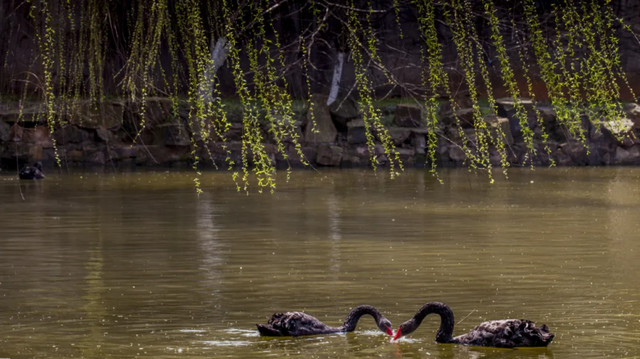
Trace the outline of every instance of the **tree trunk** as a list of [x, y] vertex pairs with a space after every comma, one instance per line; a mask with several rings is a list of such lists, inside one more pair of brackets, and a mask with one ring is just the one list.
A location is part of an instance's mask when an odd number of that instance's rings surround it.
[[212, 39], [212, 45], [211, 54], [212, 64], [204, 73], [204, 85], [200, 87], [201, 91], [201, 95], [205, 104], [210, 104], [213, 100], [214, 77], [220, 67], [222, 67], [228, 56], [230, 48], [227, 38], [223, 36], [218, 39], [214, 45]]
[[327, 105], [330, 105], [337, 99], [340, 87], [340, 83], [341, 77], [344, 61], [345, 53], [343, 52], [338, 52], [337, 63], [335, 64], [332, 81], [330, 91], [327, 102]]

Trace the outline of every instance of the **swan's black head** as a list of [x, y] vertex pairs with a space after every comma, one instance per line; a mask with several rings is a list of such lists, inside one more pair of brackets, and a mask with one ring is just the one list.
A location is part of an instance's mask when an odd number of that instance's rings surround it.
[[377, 323], [379, 329], [387, 334], [391, 336], [393, 336], [392, 324], [391, 323], [387, 318], [382, 317]]
[[400, 325], [392, 340], [396, 340], [402, 337], [410, 334], [416, 330], [418, 326], [413, 318]]
[[39, 161], [35, 163], [34, 166], [34, 167], [40, 171], [42, 171], [42, 163]]

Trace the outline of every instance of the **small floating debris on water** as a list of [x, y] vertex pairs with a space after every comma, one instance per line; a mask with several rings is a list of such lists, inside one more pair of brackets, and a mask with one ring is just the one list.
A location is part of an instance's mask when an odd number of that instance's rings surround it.
[[252, 342], [246, 341], [204, 341], [203, 343], [207, 345], [214, 346], [247, 346], [252, 344]]

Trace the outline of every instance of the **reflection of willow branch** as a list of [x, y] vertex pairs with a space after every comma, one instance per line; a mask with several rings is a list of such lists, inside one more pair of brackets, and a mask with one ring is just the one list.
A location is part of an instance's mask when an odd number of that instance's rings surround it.
[[340, 227], [341, 223], [339, 203], [334, 193], [332, 192], [327, 199], [329, 226], [329, 231], [331, 260], [332, 264], [330, 268], [334, 272], [340, 272], [340, 251], [339, 247], [342, 237]]
[[612, 260], [612, 267], [618, 279], [627, 286], [634, 286], [630, 283], [635, 283], [635, 274], [640, 269], [640, 265], [637, 260], [637, 254], [640, 249], [640, 244], [635, 240], [637, 228], [636, 223], [636, 215], [635, 211], [627, 209], [634, 207], [640, 197], [635, 192], [635, 181], [632, 182], [630, 176], [626, 176], [624, 171], [618, 168], [614, 170], [614, 177], [608, 179], [607, 190], [604, 198], [606, 205], [605, 209], [607, 214], [608, 223], [605, 223], [606, 232], [608, 236], [608, 244]]
[[[20, 175], [19, 161], [18, 148], [18, 142], [15, 142], [15, 146], [16, 164], [16, 175], [19, 179]], [[25, 201], [25, 199], [24, 195], [22, 191], [21, 181], [17, 181], [18, 186], [20, 195], [22, 200]]]
[[218, 234], [219, 230], [214, 222], [215, 211], [210, 197], [196, 201], [197, 208], [196, 213], [196, 232], [198, 245], [202, 254], [201, 256], [200, 269], [204, 274], [206, 278], [205, 285], [212, 292], [208, 294], [219, 293], [220, 287], [220, 273], [217, 267], [223, 263], [221, 255], [221, 245], [218, 240]]
[[101, 304], [102, 300], [101, 295], [105, 288], [104, 282], [102, 277], [103, 265], [102, 242], [103, 244], [102, 234], [99, 229], [97, 232], [98, 237], [98, 241], [95, 248], [91, 251], [91, 256], [85, 267], [88, 273], [85, 278], [85, 285], [87, 292], [82, 298], [86, 300], [86, 304], [82, 308], [86, 314], [86, 322], [90, 329], [90, 334], [83, 340], [86, 344], [81, 347], [83, 357], [102, 357], [102, 350], [99, 344], [102, 340], [104, 331], [101, 327], [102, 320], [107, 316], [105, 306]]

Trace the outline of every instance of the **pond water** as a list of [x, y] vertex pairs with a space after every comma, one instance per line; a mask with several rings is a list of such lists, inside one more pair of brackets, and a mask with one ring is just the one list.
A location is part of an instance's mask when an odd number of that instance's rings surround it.
[[[438, 184], [426, 171], [410, 170], [394, 181], [367, 170], [294, 172], [290, 184], [281, 179], [276, 194], [237, 194], [228, 173], [206, 173], [202, 180], [205, 194], [196, 197], [191, 172], [93, 173], [49, 174], [45, 181], [21, 183], [5, 173], [0, 179], [0, 358], [219, 358], [355, 358], [633, 358], [640, 354], [640, 170], [631, 168], [511, 170], [509, 180], [499, 179], [491, 186], [484, 176], [456, 170], [442, 172], [443, 184]], [[272, 312], [302, 310], [331, 325], [340, 325], [351, 308], [362, 303], [376, 306], [392, 321], [394, 328], [414, 314], [426, 301], [446, 301], [456, 314], [456, 336], [487, 319], [524, 318], [548, 324], [557, 336], [547, 349], [504, 350], [434, 343], [439, 319], [430, 316], [416, 332], [394, 344], [378, 330], [370, 317], [363, 317], [355, 333], [297, 338], [259, 338], [254, 323], [265, 323]]]

